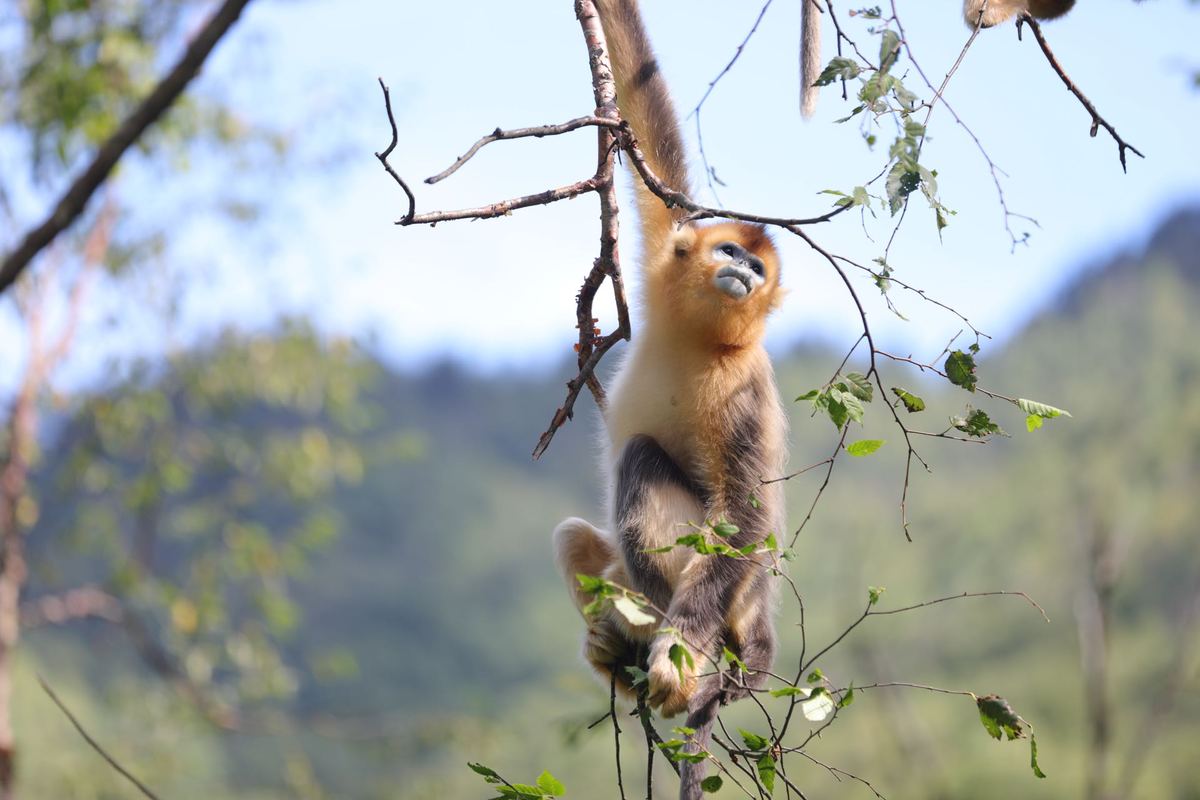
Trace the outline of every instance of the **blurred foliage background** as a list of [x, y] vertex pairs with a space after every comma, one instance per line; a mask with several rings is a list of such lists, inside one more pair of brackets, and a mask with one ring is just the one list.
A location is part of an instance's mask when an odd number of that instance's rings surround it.
[[[121, 187], [185, 175], [192, 158], [220, 149], [219, 169], [278, 169], [289, 158], [289, 135], [245, 123], [214, 97], [194, 93], [155, 128], [94, 206], [16, 291], [12, 307], [29, 343], [24, 362], [4, 366], [10, 394], [0, 452], [28, 478], [9, 495], [28, 568], [11, 668], [19, 798], [131, 797], [131, 789], [81, 741], [35, 683], [43, 674], [104, 745], [165, 798], [431, 798], [484, 796], [486, 789], [464, 763], [480, 760], [523, 780], [549, 767], [575, 797], [612, 796], [611, 730], [585, 728], [606, 710], [607, 696], [576, 657], [582, 627], [551, 564], [549, 530], [567, 514], [602, 519], [590, 406], [536, 464], [528, 457], [572, 367], [485, 374], [452, 362], [399, 371], [364, 343], [320, 334], [302, 318], [257, 331], [232, 329], [200, 341], [173, 342], [171, 321], [184, 285], [170, 262], [169, 228], [133, 211]], [[801, 540], [791, 573], [805, 594], [810, 643], [831, 639], [860, 612], [868, 586], [885, 586], [884, 608], [966, 591], [1025, 590], [1046, 608], [1050, 623], [1014, 598], [973, 599], [868, 622], [819, 666], [836, 684], [906, 681], [1005, 695], [1037, 728], [1045, 782], [1030, 776], [1026, 747], [990, 741], [966, 699], [898, 689], [863, 692], [812, 750], [815, 756], [868, 778], [885, 797], [1198, 797], [1200, 568], [1200, 352], [1191, 336], [1200, 307], [1200, 209], [1180, 209], [1144, 244], [1096, 263], [1001, 348], [986, 347], [979, 360], [988, 386], [1019, 386], [1075, 414], [1027, 434], [1018, 413], [896, 369], [894, 383], [921, 393], [938, 422], [975, 401], [1014, 435], [982, 446], [928, 445], [933, 474], [914, 476], [909, 509], [916, 543], [904, 543], [898, 509], [903, 451], [894, 441], [867, 459], [844, 459]], [[0, 209], [10, 223], [29, 216], [112, 130], [194, 26], [203, 3], [45, 0], [6, 9], [0, 41]], [[111, 361], [83, 386], [57, 379], [59, 362], [90, 349], [128, 310], [168, 355]], [[777, 355], [780, 389], [791, 398], [825, 382], [844, 353], [811, 342]], [[194, 211], [197, 204], [250, 231], [260, 202], [208, 174], [203, 190], [169, 200]], [[793, 465], [816, 462], [832, 449], [836, 432], [793, 405]], [[864, 797], [865, 789], [797, 760], [790, 777], [817, 797]], [[820, 476], [813, 472], [788, 483], [793, 524], [809, 505]], [[793, 607], [780, 617], [784, 666], [797, 658]], [[625, 725], [628, 779], [637, 780], [641, 732]], [[862, 436], [894, 437], [877, 413]], [[674, 793], [660, 758], [658, 795]]]

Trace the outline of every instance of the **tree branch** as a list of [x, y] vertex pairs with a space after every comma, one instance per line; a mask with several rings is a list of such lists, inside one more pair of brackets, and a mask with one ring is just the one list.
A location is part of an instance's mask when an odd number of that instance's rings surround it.
[[1119, 158], [1123, 171], [1127, 173], [1126, 154], [1127, 149], [1143, 159], [1145, 155], [1135, 147], [1124, 140], [1110, 123], [1102, 117], [1091, 102], [1074, 83], [1067, 74], [1051, 49], [1043, 34], [1039, 23], [1031, 15], [1023, 14], [1018, 19], [1018, 35], [1022, 24], [1028, 24], [1037, 42], [1051, 66], [1063, 81], [1066, 87], [1080, 102], [1092, 117], [1090, 136], [1095, 137], [1100, 126], [1104, 127], [1118, 146]]
[[18, 246], [0, 263], [0, 292], [5, 291], [40, 252], [81, 215], [91, 197], [102, 184], [125, 153], [171, 106], [200, 71], [215, 46], [236, 21], [250, 0], [226, 0], [191, 41], [183, 55], [172, 69], [98, 150], [90, 164], [75, 180], [50, 214], [41, 224], [29, 232]]

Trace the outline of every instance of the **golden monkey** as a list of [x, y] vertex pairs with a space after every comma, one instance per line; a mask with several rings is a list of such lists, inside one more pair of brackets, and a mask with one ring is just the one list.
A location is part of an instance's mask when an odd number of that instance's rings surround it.
[[[734, 221], [703, 226], [686, 220], [635, 178], [643, 248], [641, 258], [643, 323], [610, 390], [605, 419], [610, 518], [609, 532], [576, 517], [563, 521], [554, 532], [556, 559], [580, 609], [592, 599], [578, 588], [576, 574], [597, 575], [646, 595], [667, 617], [636, 628], [611, 607], [587, 620], [584, 655], [597, 672], [630, 694], [628, 668], [644, 658], [650, 703], [666, 717], [687, 710], [687, 726], [697, 731], [692, 751], [705, 745], [719, 706], [745, 696], [748, 687], [762, 687], [777, 647], [772, 623], [776, 590], [765, 554], [739, 558], [698, 554], [687, 546], [652, 554], [690, 531], [689, 525], [726, 521], [738, 529], [725, 541], [736, 549], [784, 531], [785, 513], [781, 484], [762, 485], [761, 478], [781, 474], [786, 452], [786, 421], [763, 342], [766, 319], [782, 298], [779, 257], [763, 227]], [[597, 0], [616, 80], [618, 105], [655, 174], [670, 188], [686, 193], [690, 186], [678, 120], [643, 27], [636, 0]], [[682, 764], [682, 798], [699, 798], [704, 765]], [[714, 670], [725, 646], [738, 655], [749, 672]], [[695, 663], [677, 669], [668, 652], [679, 641], [689, 648]]]

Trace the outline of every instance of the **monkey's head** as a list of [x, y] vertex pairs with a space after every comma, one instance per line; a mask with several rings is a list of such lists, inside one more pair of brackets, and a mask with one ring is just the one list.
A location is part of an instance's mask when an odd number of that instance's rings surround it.
[[673, 243], [674, 263], [669, 270], [674, 273], [669, 301], [672, 319], [691, 334], [720, 345], [739, 347], [757, 343], [762, 337], [766, 318], [781, 302], [784, 292], [780, 285], [780, 265], [777, 251], [766, 229], [759, 225], [740, 222], [724, 222], [704, 227], [690, 226], [679, 232]]

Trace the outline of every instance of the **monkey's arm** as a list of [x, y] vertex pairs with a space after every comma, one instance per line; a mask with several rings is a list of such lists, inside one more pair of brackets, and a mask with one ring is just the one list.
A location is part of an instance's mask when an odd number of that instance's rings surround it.
[[[685, 193], [691, 192], [684, 145], [673, 103], [649, 42], [636, 0], [597, 0], [617, 87], [618, 103], [622, 117], [629, 123], [653, 172], [671, 189]], [[648, 266], [661, 262], [656, 257], [664, 245], [676, 222], [685, 213], [679, 209], [670, 209], [635, 176], [644, 248], [648, 258], [642, 259]]]

